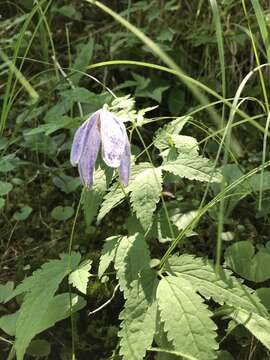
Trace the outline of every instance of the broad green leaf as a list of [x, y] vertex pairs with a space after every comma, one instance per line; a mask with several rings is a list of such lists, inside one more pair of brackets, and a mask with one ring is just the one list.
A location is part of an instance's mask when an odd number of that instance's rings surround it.
[[85, 88], [77, 87], [78, 88], [69, 89], [61, 92], [61, 96], [64, 98], [68, 98], [70, 102], [74, 102], [91, 103], [92, 101], [96, 96], [96, 94], [90, 91]]
[[28, 206], [26, 206], [22, 207], [19, 211], [17, 211], [13, 214], [13, 218], [17, 221], [22, 221], [27, 219], [32, 212], [33, 210], [32, 208]]
[[122, 238], [122, 236], [115, 235], [117, 236], [108, 237], [105, 241], [102, 251], [99, 264], [98, 273], [99, 278], [101, 278], [110, 265], [114, 260], [116, 255], [117, 248]]
[[0, 181], [0, 196], [6, 195], [7, 194], [11, 191], [13, 187], [11, 183]]
[[267, 319], [255, 313], [251, 313], [251, 314], [246, 311], [241, 309], [242, 310], [237, 310], [233, 312], [230, 316], [238, 323], [243, 325], [244, 326], [269, 350], [270, 350], [270, 323], [269, 319]]
[[13, 281], [9, 281], [4, 284], [0, 284], [0, 304], [3, 303], [5, 303], [6, 299], [10, 296], [13, 291], [14, 287], [14, 283]]
[[260, 314], [267, 317], [267, 312], [257, 296], [253, 292], [253, 290], [242, 284], [240, 280], [232, 276], [230, 271], [220, 269], [219, 273], [216, 272], [214, 264], [208, 260], [200, 258], [196, 258], [190, 255], [185, 254], [180, 256], [172, 256], [168, 262], [168, 271], [174, 275], [182, 278], [190, 282], [194, 288], [198, 292], [207, 299], [211, 298], [222, 306], [224, 303], [237, 309], [242, 309]]
[[157, 299], [161, 318], [164, 323], [164, 328], [167, 333], [168, 340], [173, 342], [175, 350], [196, 358], [202, 360], [207, 360], [216, 359], [216, 354], [217, 344], [215, 340], [216, 335], [215, 331], [216, 327], [215, 323], [211, 320], [211, 313], [203, 302], [203, 299], [198, 295], [189, 282], [181, 278], [173, 276], [167, 276], [160, 281], [157, 291]]
[[42, 321], [57, 289], [62, 280], [75, 268], [77, 267], [80, 260], [80, 255], [76, 253], [72, 253], [71, 256], [63, 254], [59, 260], [52, 260], [42, 265], [40, 269], [34, 272], [33, 275], [25, 279], [13, 292], [9, 297], [9, 299], [22, 293], [25, 293], [24, 299], [20, 311], [16, 326], [15, 347], [18, 360], [22, 360], [27, 347], [36, 334], [40, 332]]
[[[47, 329], [51, 327], [56, 323], [70, 316], [70, 297], [69, 293], [64, 293], [53, 297], [49, 304], [47, 309], [43, 316], [40, 320], [39, 327], [37, 330], [37, 334], [42, 332]], [[0, 317], [0, 328], [10, 336], [14, 336], [16, 331], [16, 324], [20, 313], [20, 309], [18, 311], [12, 314], [6, 315]], [[80, 310], [86, 305], [86, 301], [82, 297], [75, 294], [71, 294], [71, 309], [73, 313]]]
[[128, 292], [130, 288], [131, 283], [138, 278], [140, 273], [144, 268], [148, 268], [150, 263], [150, 257], [149, 250], [146, 243], [144, 237], [138, 233], [128, 237], [126, 236], [121, 239], [118, 245], [115, 257], [115, 267], [121, 290], [124, 292], [124, 296], [127, 297]]
[[123, 360], [139, 360], [144, 359], [147, 348], [151, 346], [155, 332], [156, 320], [156, 313], [157, 309], [156, 298], [157, 279], [155, 273], [149, 269], [141, 272], [141, 277], [133, 282], [126, 301], [124, 309], [120, 314], [121, 324], [121, 329], [119, 332], [119, 337], [121, 338], [120, 345], [120, 353], [123, 357]]
[[63, 221], [67, 220], [73, 216], [74, 212], [74, 208], [69, 206], [58, 206], [54, 208], [51, 213], [52, 218], [59, 221]]
[[254, 247], [250, 241], [240, 241], [233, 244], [226, 249], [225, 254], [225, 260], [227, 265], [235, 272], [240, 275], [244, 278], [250, 281], [257, 282], [262, 282], [270, 279], [270, 249], [262, 247], [255, 255], [255, 251]]
[[170, 161], [161, 166], [162, 170], [164, 170], [184, 178], [187, 178], [191, 180], [196, 180], [204, 182], [221, 182], [221, 174], [217, 170], [213, 168], [213, 164], [210, 160], [200, 156], [195, 156], [191, 154], [180, 154], [176, 161]]
[[87, 292], [87, 286], [90, 275], [91, 277], [90, 270], [92, 265], [92, 261], [91, 260], [87, 260], [82, 263], [78, 268], [71, 273], [69, 275], [69, 283], [70, 283], [81, 292], [84, 294], [88, 293]]
[[137, 217], [140, 221], [144, 229], [147, 230], [152, 223], [152, 219], [154, 211], [156, 210], [156, 206], [160, 199], [162, 188], [162, 174], [161, 169], [151, 168], [153, 169], [147, 169], [141, 172], [137, 175], [135, 179], [130, 186], [131, 190], [131, 198], [132, 206], [135, 212]]

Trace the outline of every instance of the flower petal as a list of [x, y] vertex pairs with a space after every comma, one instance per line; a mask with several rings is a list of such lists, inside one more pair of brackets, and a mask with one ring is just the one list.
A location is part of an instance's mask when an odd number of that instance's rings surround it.
[[88, 135], [92, 128], [96, 120], [97, 116], [97, 112], [96, 112], [81, 125], [77, 130], [74, 136], [74, 137], [71, 150], [70, 159], [71, 164], [74, 166], [78, 163], [82, 154], [85, 142], [88, 137]]
[[126, 130], [121, 120], [117, 119], [114, 115], [107, 111], [103, 109], [99, 111], [100, 117], [100, 128], [102, 144], [102, 155], [103, 159], [107, 165], [111, 167], [116, 168], [120, 166], [121, 159], [125, 148], [126, 140]]
[[79, 172], [82, 183], [89, 189], [93, 186], [93, 174], [100, 146], [101, 139], [100, 134], [98, 127], [98, 117], [96, 117], [93, 122], [93, 124], [86, 137], [83, 148], [81, 156], [79, 162]]
[[130, 165], [131, 159], [130, 146], [127, 135], [126, 137], [126, 142], [120, 165], [119, 170], [119, 175], [120, 179], [126, 187], [128, 185], [130, 173]]

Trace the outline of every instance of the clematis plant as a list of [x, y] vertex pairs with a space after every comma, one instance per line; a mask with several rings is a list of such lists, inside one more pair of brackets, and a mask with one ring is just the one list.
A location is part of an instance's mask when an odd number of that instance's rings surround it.
[[130, 147], [125, 127], [122, 121], [110, 112], [104, 109], [100, 109], [90, 116], [77, 130], [74, 137], [70, 157], [71, 164], [74, 166], [78, 165], [79, 172], [82, 183], [89, 189], [91, 189], [93, 182], [93, 176], [95, 165], [100, 148], [101, 147], [102, 158], [109, 167], [118, 168], [119, 172], [119, 176], [124, 185], [128, 185], [130, 170], [130, 160], [131, 156], [130, 151]]

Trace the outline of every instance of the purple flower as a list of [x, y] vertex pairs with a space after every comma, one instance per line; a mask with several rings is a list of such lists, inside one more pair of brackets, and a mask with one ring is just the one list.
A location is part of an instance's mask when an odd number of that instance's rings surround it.
[[79, 172], [82, 183], [89, 189], [93, 186], [93, 176], [95, 165], [101, 144], [102, 150], [102, 157], [105, 163], [110, 167], [119, 169], [120, 180], [127, 186], [128, 185], [130, 170], [130, 147], [125, 127], [122, 121], [110, 112], [103, 109], [100, 109], [90, 116], [78, 129], [75, 134], [73, 141], [70, 158], [71, 164], [74, 166], [78, 164]]

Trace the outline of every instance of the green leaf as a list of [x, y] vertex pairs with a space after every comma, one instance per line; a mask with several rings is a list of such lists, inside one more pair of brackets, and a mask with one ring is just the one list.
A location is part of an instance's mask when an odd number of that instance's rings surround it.
[[[120, 204], [125, 198], [125, 194], [119, 183], [114, 183], [109, 190], [109, 192], [105, 195], [98, 214], [97, 220], [98, 224], [112, 209]], [[127, 192], [129, 190], [124, 190]]]
[[18, 320], [19, 311], [16, 312], [12, 314], [6, 315], [0, 317], [0, 329], [1, 329], [7, 334], [11, 336], [15, 336], [16, 326], [17, 318]]
[[[39, 327], [37, 330], [37, 334], [42, 332], [47, 329], [53, 326], [58, 322], [70, 316], [70, 309], [73, 313], [79, 310], [86, 306], [86, 301], [82, 297], [75, 294], [71, 294], [71, 310], [70, 307], [70, 293], [64, 293], [53, 297], [49, 304], [47, 309], [43, 316], [40, 320]], [[16, 331], [16, 325], [20, 312], [20, 310], [12, 314], [0, 317], [0, 328], [4, 331], [10, 336], [14, 336]]]
[[99, 278], [101, 278], [110, 265], [115, 259], [117, 248], [122, 238], [122, 236], [113, 236], [106, 239], [102, 250], [102, 255], [101, 255], [99, 264], [98, 273]]
[[157, 293], [158, 304], [162, 321], [164, 321], [164, 328], [168, 336], [168, 340], [172, 341], [176, 351], [180, 351], [184, 354], [194, 357], [201, 360], [210, 360], [216, 358], [216, 354], [217, 344], [215, 340], [216, 335], [215, 331], [216, 327], [215, 323], [211, 320], [211, 313], [203, 302], [203, 300], [194, 290], [190, 283], [184, 279], [173, 276], [167, 276], [161, 280], [158, 286]]
[[25, 136], [29, 136], [38, 134], [43, 133], [48, 136], [49, 135], [59, 130], [59, 129], [68, 128], [74, 123], [74, 119], [67, 116], [60, 116], [57, 118], [57, 122], [50, 122], [46, 124], [41, 125], [26, 132], [25, 131]]
[[256, 293], [258, 297], [259, 297], [262, 303], [270, 313], [270, 288], [260, 288], [256, 290]]
[[93, 56], [94, 42], [93, 38], [91, 38], [88, 43], [87, 43], [82, 46], [73, 66], [72, 67], [72, 71], [77, 70], [79, 70], [73, 73], [70, 78], [74, 85], [78, 85], [79, 82], [83, 75], [84, 75], [83, 72], [86, 71], [87, 67], [90, 63], [92, 56]]
[[200, 258], [196, 258], [190, 255], [185, 254], [180, 256], [171, 256], [168, 262], [168, 271], [174, 275], [182, 278], [190, 282], [194, 288], [198, 292], [207, 299], [211, 298], [222, 306], [224, 303], [237, 309], [242, 309], [260, 314], [267, 317], [267, 312], [257, 296], [253, 292], [253, 290], [242, 284], [240, 280], [232, 276], [230, 271], [220, 269], [219, 273], [216, 272], [214, 264], [208, 260]]
[[156, 206], [160, 199], [162, 188], [162, 174], [161, 169], [151, 168], [153, 169], [147, 169], [141, 172], [137, 175], [135, 179], [130, 186], [131, 190], [131, 198], [132, 206], [135, 212], [137, 217], [140, 221], [144, 229], [147, 230], [152, 223], [152, 219], [154, 211], [156, 210]]
[[33, 210], [32, 208], [28, 206], [25, 206], [20, 209], [20, 210], [15, 212], [13, 216], [13, 218], [17, 221], [22, 221], [27, 219]]
[[131, 283], [138, 278], [140, 273], [144, 268], [148, 268], [150, 263], [150, 257], [149, 250], [146, 243], [144, 237], [138, 233], [130, 237], [124, 236], [119, 242], [115, 256], [115, 268], [117, 272], [117, 276], [121, 290], [124, 292], [124, 296], [126, 297], [130, 288]]
[[179, 134], [182, 130], [184, 126], [190, 118], [189, 116], [185, 116], [183, 117], [179, 117], [174, 120], [171, 121], [167, 124], [161, 129], [158, 130], [155, 135], [154, 144], [159, 150], [163, 150], [169, 147], [170, 145], [170, 139], [172, 134]]
[[13, 187], [11, 183], [0, 181], [0, 196], [6, 195], [7, 194], [11, 191]]
[[14, 283], [13, 281], [9, 281], [4, 284], [0, 284], [0, 304], [3, 303], [5, 303], [6, 299], [10, 296], [13, 291], [14, 287]]
[[164, 170], [179, 176], [182, 177], [187, 178], [191, 180], [196, 180], [204, 182], [220, 182], [222, 178], [220, 172], [213, 168], [213, 163], [209, 160], [205, 158], [200, 156], [196, 156], [188, 154], [180, 154], [176, 161], [170, 161], [161, 166], [162, 170]]
[[80, 20], [82, 15], [81, 14], [80, 12], [76, 10], [74, 6], [70, 5], [65, 5], [55, 10], [57, 11], [57, 12], [65, 16], [74, 20]]
[[250, 281], [257, 282], [262, 282], [270, 279], [270, 249], [266, 247], [261, 247], [255, 255], [255, 251], [254, 247], [250, 241], [240, 241], [233, 244], [226, 249], [225, 254], [225, 260], [227, 265], [235, 272], [240, 275], [244, 278]]
[[92, 189], [92, 190], [84, 192], [82, 201], [85, 218], [87, 226], [89, 226], [92, 222], [98, 211], [98, 209], [102, 201], [104, 195], [107, 189], [106, 175], [104, 170], [102, 169], [98, 169], [94, 174], [94, 185]]
[[18, 360], [22, 360], [27, 347], [36, 334], [39, 333], [42, 326], [42, 321], [57, 289], [62, 280], [75, 268], [77, 267], [80, 260], [80, 255], [76, 253], [72, 253], [71, 256], [63, 254], [59, 260], [52, 260], [42, 265], [41, 269], [34, 272], [33, 275], [27, 278], [19, 285], [15, 289], [8, 299], [10, 299], [22, 293], [25, 293], [24, 299], [22, 304], [17, 322], [16, 328], [15, 347]]
[[114, 183], [111, 187], [108, 192], [104, 197], [104, 201], [101, 205], [97, 219], [98, 224], [105, 216], [107, 214], [115, 207], [122, 203], [123, 201], [129, 193], [131, 189], [132, 185], [132, 183], [138, 174], [144, 170], [148, 168], [152, 168], [152, 164], [145, 162], [147, 163], [141, 163], [137, 165], [133, 165], [131, 168], [130, 185], [123, 190], [119, 183]]
[[182, 135], [172, 134], [170, 137], [172, 143], [175, 147], [181, 153], [185, 153], [190, 154], [191, 152], [194, 156], [198, 154], [199, 147], [198, 144], [197, 140], [194, 137]]
[[119, 332], [119, 337], [121, 338], [120, 345], [120, 355], [122, 355], [124, 360], [139, 360], [144, 359], [147, 348], [151, 346], [155, 331], [157, 306], [156, 301], [156, 290], [158, 281], [154, 272], [150, 270], [146, 270], [141, 273], [141, 277], [133, 282], [126, 301], [124, 310], [120, 313], [121, 325], [121, 329]]
[[59, 221], [64, 221], [72, 217], [74, 213], [74, 211], [73, 207], [67, 206], [58, 206], [54, 208], [51, 213], [52, 218]]
[[80, 266], [69, 275], [69, 283], [70, 283], [81, 292], [84, 294], [88, 293], [87, 292], [87, 286], [90, 275], [91, 277], [90, 271], [92, 263], [91, 259], [86, 261], [80, 264]]
[[48, 357], [51, 351], [51, 346], [49, 342], [45, 340], [39, 339], [31, 341], [31, 342], [26, 351], [27, 354], [34, 357]]
[[251, 313], [251, 314], [246, 311], [241, 309], [242, 310], [237, 310], [233, 312], [230, 316], [238, 323], [243, 325], [244, 326], [269, 350], [270, 350], [270, 323], [269, 319], [267, 319], [255, 313]]

